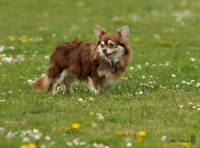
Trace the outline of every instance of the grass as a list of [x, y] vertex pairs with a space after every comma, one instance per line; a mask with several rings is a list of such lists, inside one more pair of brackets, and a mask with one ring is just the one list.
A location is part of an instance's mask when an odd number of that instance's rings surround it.
[[[176, 147], [181, 148], [187, 147], [196, 148], [200, 146], [200, 122], [199, 118], [200, 106], [199, 95], [200, 97], [199, 82], [200, 64], [199, 45], [200, 3], [195, 0], [162, 0], [148, 1], [144, 0], [102, 1], [76, 1], [63, 0], [57, 1], [37, 0], [31, 1], [18, 0], [14, 1], [2, 0], [0, 4], [0, 82], [0, 148], [17, 148], [34, 143], [33, 147], [44, 148], [52, 147], [57, 148], [69, 147], [66, 142], [72, 142], [74, 148], [76, 141], [86, 141], [85, 145], [75, 147], [98, 147], [93, 143], [102, 144], [111, 148], [124, 148], [131, 143], [132, 147], [151, 148], [172, 148]], [[57, 45], [68, 40], [79, 39], [95, 42], [94, 27], [98, 24], [109, 32], [114, 32], [121, 27], [127, 25], [130, 30], [130, 45], [132, 49], [132, 56], [128, 66], [121, 80], [112, 86], [110, 93], [94, 95], [81, 82], [73, 85], [74, 94], [65, 94], [63, 90], [53, 97], [51, 93], [38, 93], [33, 91], [31, 81], [43, 74], [50, 61], [44, 57], [50, 55]], [[196, 136], [197, 144], [169, 142], [173, 139], [189, 140], [192, 134]], [[38, 134], [37, 132], [33, 133], [33, 129], [38, 129], [41, 134], [39, 140], [33, 136]], [[78, 123], [81, 127], [72, 130], [71, 123]], [[6, 57], [13, 57], [11, 63], [2, 60]], [[139, 140], [140, 131], [145, 131], [146, 135]], [[30, 142], [23, 142], [24, 137], [28, 137]], [[25, 130], [32, 134], [21, 135]], [[104, 120], [98, 120], [99, 114], [103, 116]], [[79, 98], [85, 100], [80, 103]], [[168, 138], [162, 140], [163, 135]], [[64, 130], [70, 126], [70, 130]], [[26, 39], [23, 44], [22, 38]], [[91, 96], [93, 101], [89, 99]]]

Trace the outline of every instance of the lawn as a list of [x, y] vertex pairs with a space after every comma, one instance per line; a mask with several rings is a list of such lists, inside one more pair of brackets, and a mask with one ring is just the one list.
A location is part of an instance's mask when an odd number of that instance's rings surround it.
[[[124, 148], [128, 147], [143, 148], [200, 148], [200, 53], [200, 2], [196, 0], [123, 0], [103, 1], [97, 0], [78, 1], [62, 0], [57, 1], [41, 0], [28, 1], [22, 0], [0, 0], [0, 7], [0, 148], [59, 148], [70, 147], [99, 148]], [[59, 44], [69, 40], [77, 39], [95, 42], [94, 25], [99, 25], [109, 32], [114, 32], [126, 24], [130, 28], [129, 43], [132, 49], [132, 54], [127, 68], [120, 81], [113, 85], [110, 92], [106, 94], [102, 92], [96, 95], [90, 92], [87, 87], [80, 82], [75, 82], [73, 86], [74, 94], [65, 94], [64, 86], [60, 88], [58, 94], [54, 95], [47, 93], [33, 91], [33, 82], [44, 73], [49, 63], [49, 57]], [[173, 139], [177, 140], [181, 139], [187, 141], [191, 140], [191, 135], [195, 135], [196, 145], [189, 142], [169, 142]]]

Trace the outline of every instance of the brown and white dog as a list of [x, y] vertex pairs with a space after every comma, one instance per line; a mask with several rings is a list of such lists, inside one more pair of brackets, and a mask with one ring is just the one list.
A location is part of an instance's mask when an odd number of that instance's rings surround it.
[[100, 89], [100, 85], [105, 91], [109, 91], [112, 83], [119, 79], [125, 70], [129, 60], [130, 56], [131, 49], [128, 44], [129, 27], [125, 26], [117, 30], [117, 34], [111, 33], [106, 33], [106, 30], [97, 26], [95, 28], [95, 33], [98, 39], [96, 43], [92, 43], [84, 41], [74, 40], [63, 43], [58, 46], [50, 57], [50, 65], [47, 69], [45, 75], [37, 79], [34, 85], [34, 90], [45, 91], [49, 91], [56, 95], [56, 89], [60, 84], [64, 84], [68, 93], [72, 91], [71, 86], [74, 81], [78, 79], [86, 83], [92, 92], [98, 93]]

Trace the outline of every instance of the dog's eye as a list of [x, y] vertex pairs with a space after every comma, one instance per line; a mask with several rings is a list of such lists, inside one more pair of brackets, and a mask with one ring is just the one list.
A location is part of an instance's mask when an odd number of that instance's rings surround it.
[[104, 46], [104, 44], [101, 44], [102, 49]]
[[112, 44], [109, 44], [110, 47], [114, 47], [115, 45], [111, 43]]

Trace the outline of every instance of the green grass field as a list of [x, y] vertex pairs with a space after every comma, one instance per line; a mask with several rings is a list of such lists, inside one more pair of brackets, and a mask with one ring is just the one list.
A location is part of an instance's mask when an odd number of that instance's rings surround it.
[[[61, 0], [57, 1], [41, 0], [28, 1], [22, 0], [0, 0], [0, 7], [0, 148], [62, 148], [66, 147], [103, 148], [124, 148], [128, 147], [141, 148], [200, 148], [200, 54], [200, 2], [196, 0], [122, 0], [104, 1], [96, 0], [79, 1]], [[130, 30], [129, 42], [132, 49], [132, 55], [128, 66], [121, 80], [111, 87], [111, 91], [105, 95], [102, 91], [97, 95], [92, 94], [80, 81], [73, 84], [74, 94], [67, 94], [61, 89], [58, 94], [54, 96], [50, 93], [33, 92], [33, 81], [42, 75], [49, 64], [49, 57], [56, 46], [68, 40], [78, 39], [95, 42], [94, 25], [99, 25], [109, 32], [114, 32], [121, 27], [127, 25]], [[191, 135], [195, 135], [197, 142], [194, 146], [191, 142], [169, 142], [173, 139], [177, 140], [181, 139], [186, 141], [190, 140]]]

